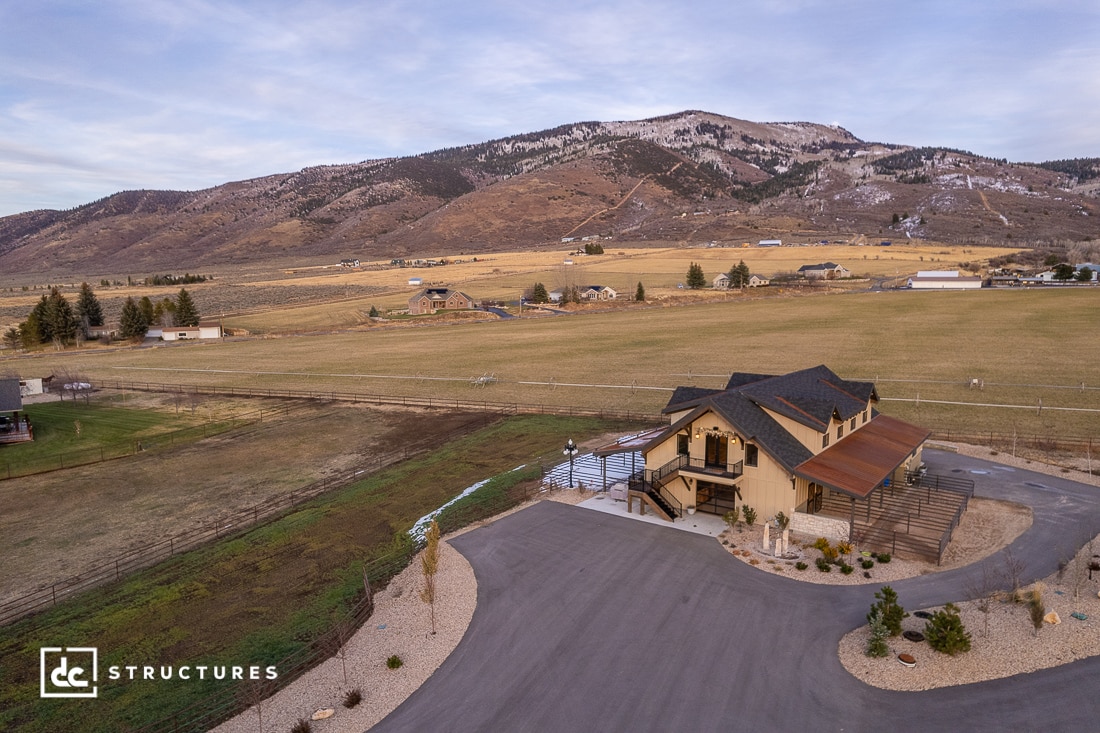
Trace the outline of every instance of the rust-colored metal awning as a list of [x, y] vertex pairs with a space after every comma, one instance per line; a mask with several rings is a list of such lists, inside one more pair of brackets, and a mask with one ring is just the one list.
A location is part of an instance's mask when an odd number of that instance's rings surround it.
[[929, 430], [880, 414], [868, 423], [834, 445], [796, 467], [794, 474], [859, 499], [867, 497], [932, 434]]

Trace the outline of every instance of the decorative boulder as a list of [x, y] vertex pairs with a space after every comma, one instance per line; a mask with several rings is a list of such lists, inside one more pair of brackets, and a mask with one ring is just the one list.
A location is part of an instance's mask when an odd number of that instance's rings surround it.
[[1061, 623], [1059, 615], [1056, 612], [1052, 611], [1044, 616], [1044, 620], [1045, 622], [1053, 625], [1057, 625]]
[[316, 711], [311, 715], [311, 719], [315, 721], [329, 718], [333, 716], [335, 711], [332, 707], [327, 709], [320, 709]]

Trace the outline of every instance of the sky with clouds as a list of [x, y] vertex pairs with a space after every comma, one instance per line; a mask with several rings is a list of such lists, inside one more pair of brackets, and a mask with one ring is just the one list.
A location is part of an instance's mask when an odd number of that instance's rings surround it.
[[754, 121], [806, 121], [841, 125], [863, 140], [959, 148], [1016, 162], [1100, 156], [1100, 4], [1094, 0], [770, 0], [761, 3], [744, 0], [465, 0], [0, 0], [0, 216], [33, 209], [68, 208], [126, 189], [194, 189], [316, 165], [414, 154], [587, 120], [634, 120], [693, 108]]

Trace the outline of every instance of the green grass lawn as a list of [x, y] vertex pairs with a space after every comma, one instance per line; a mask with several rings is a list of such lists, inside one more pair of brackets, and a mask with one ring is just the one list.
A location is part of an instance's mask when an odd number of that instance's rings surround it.
[[12, 476], [57, 468], [132, 453], [137, 442], [202, 423], [202, 418], [183, 413], [178, 415], [163, 411], [149, 409], [135, 410], [94, 401], [78, 399], [27, 405], [25, 409], [34, 431], [34, 441], [0, 446], [0, 477], [10, 471]]
[[101, 652], [101, 670], [112, 664], [273, 664], [316, 638], [350, 607], [361, 590], [363, 563], [392, 549], [394, 538], [406, 532], [417, 518], [433, 510], [476, 481], [534, 462], [544, 455], [560, 461], [558, 448], [568, 436], [580, 440], [629, 426], [588, 419], [523, 416], [505, 419], [476, 433], [307, 504], [283, 518], [230, 540], [180, 556], [110, 587], [95, 590], [31, 619], [0, 629], [0, 729], [34, 732], [114, 731], [120, 723], [137, 727], [158, 720], [216, 692], [217, 684], [127, 682], [101, 683], [99, 700], [38, 700], [38, 646], [96, 646]]

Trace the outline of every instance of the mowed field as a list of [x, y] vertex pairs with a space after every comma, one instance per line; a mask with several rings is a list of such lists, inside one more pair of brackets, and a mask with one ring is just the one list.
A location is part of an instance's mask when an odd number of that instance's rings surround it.
[[[1100, 360], [1100, 342], [1091, 335], [1100, 321], [1100, 291], [1088, 288], [946, 292], [905, 291], [795, 294], [690, 305], [651, 305], [564, 316], [452, 323], [420, 328], [400, 327], [94, 353], [44, 353], [10, 363], [29, 377], [66, 368], [95, 379], [433, 397], [465, 400], [660, 411], [676, 385], [721, 387], [731, 371], [780, 373], [825, 363], [844, 378], [876, 381], [884, 411], [932, 428], [1065, 435], [1094, 435], [1100, 413], [1065, 411], [1054, 408], [1100, 409], [1100, 386], [1095, 367]], [[934, 400], [1026, 406], [1014, 409], [935, 404]], [[497, 381], [485, 387], [472, 387], [471, 379], [492, 374]], [[970, 379], [984, 380], [984, 390], [970, 389]]]

